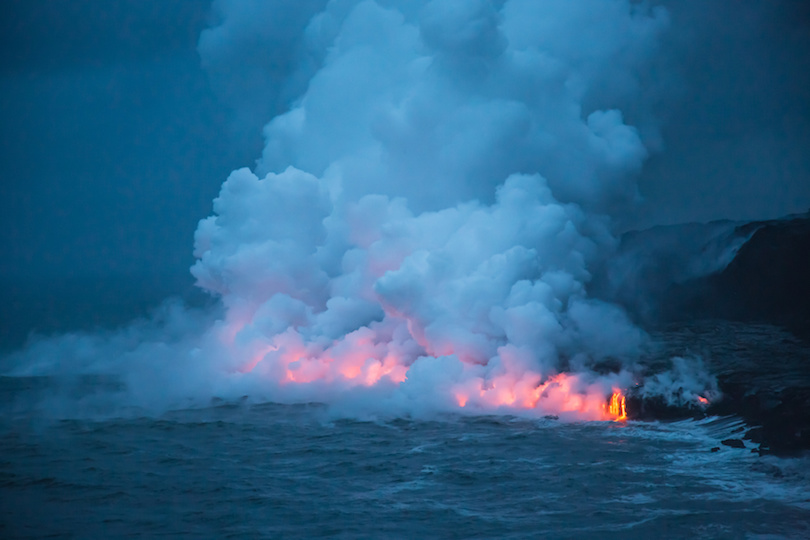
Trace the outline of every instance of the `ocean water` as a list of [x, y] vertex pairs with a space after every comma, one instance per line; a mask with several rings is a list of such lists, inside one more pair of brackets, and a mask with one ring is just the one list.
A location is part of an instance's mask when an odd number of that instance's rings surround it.
[[[8, 406], [27, 396], [47, 394], [51, 382], [46, 378], [1, 377], [0, 394], [4, 407], [0, 422], [0, 538], [114, 538], [118, 537], [243, 538], [654, 538], [810, 539], [810, 458], [759, 456], [748, 441], [745, 449], [725, 447], [720, 440], [740, 437], [745, 424], [736, 416], [672, 422], [563, 422], [553, 418], [529, 419], [504, 416], [438, 416], [431, 418], [390, 418], [367, 421], [337, 417], [325, 405], [236, 402], [217, 402], [206, 408], [172, 411], [159, 415], [104, 418], [62, 418]], [[714, 356], [774, 353], [797, 345], [777, 332], [752, 325], [748, 331], [715, 325], [671, 332], [673, 343], [702, 341]], [[745, 361], [746, 357], [715, 359], [715, 368]], [[734, 329], [737, 346], [727, 344]], [[90, 378], [87, 386], [104, 383]]]
[[553, 419], [529, 420], [505, 417], [449, 417], [433, 420], [397, 419], [379, 422], [332, 419], [323, 406], [227, 404], [202, 410], [176, 411], [158, 418], [3, 422], [0, 438], [0, 533], [5, 538], [187, 537], [192, 538], [417, 538], [810, 538], [810, 497], [807, 460], [766, 457], [718, 444], [741, 426], [737, 419], [718, 418], [670, 423], [562, 423]]

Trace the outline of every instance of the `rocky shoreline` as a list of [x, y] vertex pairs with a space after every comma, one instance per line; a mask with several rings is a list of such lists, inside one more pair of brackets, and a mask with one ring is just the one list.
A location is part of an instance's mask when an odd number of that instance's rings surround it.
[[[627, 395], [627, 412], [629, 419], [665, 421], [716, 415], [734, 415], [743, 419], [750, 426], [739, 433], [739, 438], [722, 441], [727, 446], [752, 449], [761, 454], [793, 456], [810, 451], [810, 213], [775, 220], [736, 224], [725, 222], [666, 227], [629, 233], [623, 238], [614, 269], [631, 268], [635, 271], [611, 283], [608, 273], [596, 278], [605, 298], [621, 303], [641, 325], [652, 329], [653, 338], [662, 345], [657, 358], [692, 355], [703, 359], [708, 370], [716, 376], [723, 397], [704, 409], [696, 405], [672, 404], [661, 398], [645, 396], [639, 388]], [[696, 260], [716, 258], [724, 246], [747, 238], [731, 261], [723, 269], [700, 276], [684, 278]]]
[[725, 439], [719, 443], [733, 448], [748, 449], [761, 455], [773, 455], [781, 457], [794, 457], [810, 451], [810, 388], [789, 388], [779, 393], [761, 392], [751, 392], [743, 386], [720, 385], [724, 392], [724, 398], [705, 409], [695, 406], [676, 406], [666, 403], [662, 398], [647, 398], [637, 395], [627, 395], [626, 407], [629, 419], [647, 421], [672, 421], [690, 418], [697, 419], [713, 416], [738, 416], [744, 419], [748, 427], [740, 429], [738, 438]]

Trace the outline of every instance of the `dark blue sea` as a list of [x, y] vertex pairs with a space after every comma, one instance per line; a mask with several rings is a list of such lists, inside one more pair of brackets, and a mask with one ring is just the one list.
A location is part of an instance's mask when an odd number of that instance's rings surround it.
[[[326, 405], [257, 403], [248, 399], [146, 416], [135, 413], [110, 418], [63, 418], [13, 406], [23, 396], [46, 393], [53, 382], [47, 378], [2, 377], [0, 384], [5, 413], [0, 417], [0, 536], [4, 538], [437, 538], [635, 538], [810, 539], [810, 458], [758, 455], [749, 440], [744, 449], [719, 444], [724, 439], [739, 437], [745, 426], [740, 417], [709, 417], [698, 420], [567, 423], [553, 418], [529, 419], [504, 416], [438, 416], [431, 418], [389, 418], [372, 421], [337, 417]], [[90, 378], [76, 385], [77, 390], [108, 383]]]

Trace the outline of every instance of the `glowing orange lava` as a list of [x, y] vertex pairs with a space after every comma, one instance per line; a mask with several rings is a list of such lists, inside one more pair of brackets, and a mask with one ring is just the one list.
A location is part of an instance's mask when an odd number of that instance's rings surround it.
[[462, 394], [458, 393], [460, 394], [456, 394], [456, 399], [458, 404], [461, 408], [465, 407], [468, 400], [468, 398], [466, 395]]
[[607, 406], [608, 414], [612, 416], [613, 420], [618, 421], [623, 421], [627, 420], [626, 407], [626, 399], [622, 392], [614, 389], [614, 391], [611, 397], [609, 405]]
[[[413, 388], [440, 393], [450, 398], [443, 402], [452, 409], [469, 411], [473, 413], [499, 411], [514, 413], [525, 411], [532, 415], [553, 415], [569, 419], [593, 421], [627, 421], [625, 397], [619, 388], [628, 382], [625, 375], [618, 374], [609, 382], [586, 373], [566, 373], [546, 374], [532, 368], [518, 349], [508, 346], [501, 347], [498, 352], [504, 371], [489, 374], [480, 362], [471, 360], [457, 351], [441, 351], [443, 356], [424, 356], [415, 360], [404, 354], [400, 346], [369, 328], [364, 327], [331, 342], [309, 343], [293, 328], [260, 342], [240, 343], [242, 330], [223, 331], [224, 344], [240, 352], [241, 360], [235, 371], [270, 377], [280, 385], [334, 384], [343, 389], [384, 385], [394, 393], [403, 387], [407, 393]], [[427, 367], [433, 362], [443, 362], [453, 375], [450, 379], [435, 378], [436, 368]], [[607, 388], [612, 388], [612, 396], [606, 400]]]
[[698, 402], [702, 405], [707, 405], [709, 404], [709, 400], [706, 398], [702, 396], [697, 396], [697, 398]]

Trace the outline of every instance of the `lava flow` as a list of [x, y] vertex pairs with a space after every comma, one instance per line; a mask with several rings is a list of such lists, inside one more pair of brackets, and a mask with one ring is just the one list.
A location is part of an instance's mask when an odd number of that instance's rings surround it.
[[[273, 346], [263, 347], [238, 370], [246, 374], [261, 365], [259, 370], [283, 386], [335, 385], [345, 389], [375, 386], [379, 383], [408, 393], [413, 386], [432, 394], [435, 403], [472, 412], [511, 411], [515, 413], [562, 416], [580, 420], [623, 421], [627, 419], [624, 394], [614, 386], [612, 397], [606, 402], [604, 390], [606, 381], [595, 380], [585, 374], [566, 373], [544, 376], [536, 370], [521, 368], [505, 350], [501, 350], [501, 360], [508, 369], [498, 373], [487, 372], [482, 366], [456, 359], [425, 356], [409, 359], [403, 358], [392, 343], [376, 339], [371, 330], [366, 328], [352, 333], [326, 347], [307, 347], [294, 332], [288, 332], [275, 338]], [[439, 368], [456, 374], [454, 378], [438, 384], [434, 378], [424, 380], [424, 371]], [[445, 400], [448, 393], [453, 399]]]
[[618, 390], [614, 390], [609, 403], [607, 406], [607, 411], [614, 421], [627, 421], [626, 404], [626, 399], [622, 392]]

